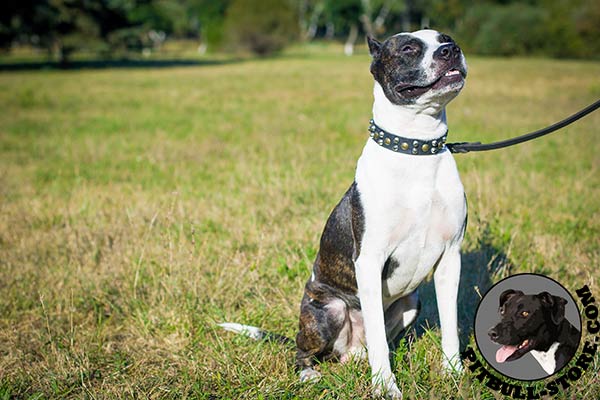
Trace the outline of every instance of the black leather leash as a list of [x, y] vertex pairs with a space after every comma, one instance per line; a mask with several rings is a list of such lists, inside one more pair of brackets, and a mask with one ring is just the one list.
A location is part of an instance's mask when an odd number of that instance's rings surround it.
[[453, 153], [462, 153], [493, 150], [507, 147], [535, 139], [542, 136], [549, 134], [566, 126], [589, 114], [599, 108], [600, 108], [600, 100], [597, 101], [578, 112], [552, 125], [542, 129], [513, 138], [507, 140], [484, 144], [480, 142], [468, 142], [446, 143], [446, 147]]

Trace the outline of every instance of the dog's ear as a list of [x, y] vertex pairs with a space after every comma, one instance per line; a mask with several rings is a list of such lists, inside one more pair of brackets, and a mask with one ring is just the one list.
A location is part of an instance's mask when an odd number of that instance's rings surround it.
[[369, 49], [369, 51], [373, 59], [378, 58], [380, 54], [382, 44], [374, 38], [370, 36], [367, 36], [367, 40]]
[[541, 302], [548, 307], [551, 311], [550, 315], [552, 322], [558, 325], [564, 320], [565, 316], [565, 307], [567, 300], [559, 296], [552, 295], [547, 292], [542, 292], [537, 295]]
[[500, 296], [499, 301], [499, 307], [502, 307], [506, 302], [510, 298], [516, 295], [521, 295], [525, 294], [523, 292], [518, 290], [508, 289], [503, 292]]

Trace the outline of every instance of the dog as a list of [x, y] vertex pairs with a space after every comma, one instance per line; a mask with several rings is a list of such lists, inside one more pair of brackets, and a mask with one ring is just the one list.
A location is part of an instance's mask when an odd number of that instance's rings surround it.
[[[370, 71], [374, 79], [374, 103], [369, 138], [358, 161], [354, 181], [328, 218], [320, 240], [320, 247], [301, 300], [296, 362], [301, 381], [316, 381], [321, 375], [314, 367], [317, 361], [336, 359], [342, 362], [368, 356], [375, 394], [397, 399], [402, 397], [390, 365], [389, 347], [416, 318], [420, 307], [417, 288], [433, 270], [442, 337], [443, 365], [446, 371], [461, 370], [457, 324], [457, 296], [461, 266], [460, 246], [466, 229], [467, 207], [464, 191], [453, 156], [445, 145], [448, 128], [445, 107], [463, 88], [468, 70], [463, 53], [451, 37], [433, 30], [421, 30], [411, 33], [399, 33], [381, 42], [369, 37], [367, 41], [371, 58]], [[258, 328], [226, 323], [224, 328], [258, 338], [265, 336]]]
[[566, 299], [546, 292], [532, 295], [525, 295], [521, 290], [508, 289], [501, 294], [499, 300], [499, 312], [501, 316], [501, 321], [487, 332], [493, 342], [503, 345], [496, 351], [496, 362], [501, 363], [516, 360], [530, 352], [543, 369], [550, 375], [559, 370], [567, 364], [577, 350], [580, 332], [565, 317], [565, 309]]

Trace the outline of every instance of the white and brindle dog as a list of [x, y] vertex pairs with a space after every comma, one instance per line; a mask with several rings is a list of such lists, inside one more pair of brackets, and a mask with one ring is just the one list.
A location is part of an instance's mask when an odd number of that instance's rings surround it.
[[[354, 182], [329, 217], [321, 237], [320, 246], [301, 304], [296, 363], [302, 381], [316, 380], [321, 374], [313, 368], [317, 360], [337, 359], [344, 362], [354, 357], [368, 356], [375, 392], [396, 399], [402, 396], [391, 369], [388, 346], [416, 319], [420, 307], [417, 290], [421, 282], [433, 271], [442, 338], [443, 363], [446, 370], [461, 370], [457, 326], [457, 296], [461, 266], [460, 247], [465, 232], [467, 209], [464, 191], [453, 156], [445, 146], [447, 127], [445, 107], [463, 89], [467, 68], [462, 51], [450, 37], [432, 30], [422, 30], [412, 33], [400, 33], [382, 42], [369, 38], [368, 43], [372, 61], [370, 70], [375, 80], [373, 114], [369, 138], [358, 161]], [[264, 335], [257, 328], [227, 323], [220, 326], [258, 338]]]

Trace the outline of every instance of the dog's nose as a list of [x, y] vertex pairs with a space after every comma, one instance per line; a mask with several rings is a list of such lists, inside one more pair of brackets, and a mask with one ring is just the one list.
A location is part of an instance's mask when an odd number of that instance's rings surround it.
[[456, 44], [451, 43], [449, 44], [445, 44], [439, 47], [434, 53], [433, 57], [448, 61], [449, 60], [458, 58], [460, 56], [461, 50]]
[[496, 340], [498, 338], [498, 334], [495, 328], [491, 328], [488, 332], [489, 337], [493, 340]]

